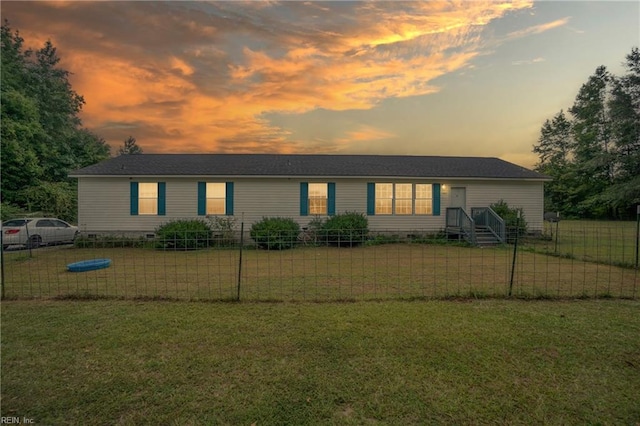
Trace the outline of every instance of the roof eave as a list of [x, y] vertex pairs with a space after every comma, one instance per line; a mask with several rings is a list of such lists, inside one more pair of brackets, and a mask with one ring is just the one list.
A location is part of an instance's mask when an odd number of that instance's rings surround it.
[[209, 174], [205, 175], [167, 174], [70, 174], [69, 177], [74, 178], [147, 178], [151, 177], [158, 178], [218, 178], [222, 179], [229, 178], [281, 179], [299, 178], [312, 179], [399, 179], [403, 180], [416, 179], [423, 179], [427, 180], [442, 179], [459, 181], [470, 180], [513, 181], [540, 181], [547, 182], [553, 180], [548, 177], [501, 177], [479, 176], [410, 176], [384, 175], [308, 175], [304, 174], [296, 175], [292, 174], [288, 175], [215, 175]]

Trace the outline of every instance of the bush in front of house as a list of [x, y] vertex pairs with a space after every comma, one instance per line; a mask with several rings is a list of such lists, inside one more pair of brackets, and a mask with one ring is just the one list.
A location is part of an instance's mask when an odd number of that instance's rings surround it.
[[300, 225], [291, 218], [277, 217], [264, 217], [263, 219], [253, 224], [250, 231], [250, 236], [260, 248], [271, 250], [280, 250], [292, 248], [297, 244], [298, 236], [300, 233]]
[[207, 216], [212, 232], [212, 238], [211, 236], [210, 246], [217, 247], [233, 247], [236, 243], [236, 219], [232, 217], [211, 216]]
[[344, 213], [335, 215], [327, 219], [323, 224], [321, 228], [321, 236], [329, 245], [346, 246], [352, 247], [364, 243], [368, 236], [368, 220], [364, 214], [356, 212], [346, 212]]
[[212, 231], [210, 225], [202, 220], [194, 219], [187, 219], [183, 220], [175, 220], [159, 226], [155, 231], [156, 235], [156, 248], [168, 250], [191, 250], [204, 248], [208, 247]]
[[[528, 226], [522, 208], [512, 208], [503, 200], [501, 200], [496, 203], [490, 205], [490, 208], [498, 214], [505, 222], [507, 241], [512, 243], [515, 238], [516, 234], [521, 236], [526, 234]], [[520, 215], [520, 219], [518, 219], [518, 212]]]

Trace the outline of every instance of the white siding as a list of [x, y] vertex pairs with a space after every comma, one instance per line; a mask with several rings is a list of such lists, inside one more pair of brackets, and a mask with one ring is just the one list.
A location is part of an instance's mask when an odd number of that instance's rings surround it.
[[263, 217], [279, 216], [292, 218], [305, 227], [315, 216], [300, 216], [300, 182], [336, 182], [336, 213], [351, 211], [367, 213], [367, 182], [391, 182], [440, 183], [444, 185], [441, 192], [441, 216], [370, 216], [369, 223], [371, 230], [410, 231], [436, 231], [445, 228], [445, 211], [449, 204], [449, 189], [451, 185], [467, 187], [467, 208], [486, 206], [502, 199], [513, 207], [522, 207], [531, 230], [541, 230], [543, 214], [543, 182], [523, 182], [501, 181], [490, 182], [462, 181], [434, 181], [379, 179], [336, 179], [268, 178], [260, 179], [254, 178], [216, 179], [167, 177], [134, 179], [140, 182], [153, 182], [160, 181], [166, 183], [166, 216], [130, 215], [130, 178], [118, 178], [80, 177], [78, 187], [79, 199], [78, 224], [83, 232], [118, 231], [149, 233], [161, 224], [172, 220], [197, 217], [197, 181], [234, 181], [234, 215], [238, 225], [243, 217], [246, 229]]
[[[527, 222], [529, 230], [541, 232], [543, 229], [543, 219], [544, 213], [543, 198], [543, 182], [508, 182], [492, 183], [486, 182], [484, 183], [471, 183], [467, 184], [467, 207], [486, 206], [495, 203], [501, 200], [505, 201], [511, 208], [522, 208], [524, 217]], [[457, 182], [455, 186], [461, 186]]]

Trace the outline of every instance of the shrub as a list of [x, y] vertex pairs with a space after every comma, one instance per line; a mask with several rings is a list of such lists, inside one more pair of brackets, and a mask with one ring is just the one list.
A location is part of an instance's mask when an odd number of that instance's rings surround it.
[[156, 236], [156, 248], [175, 250], [190, 250], [208, 247], [211, 236], [211, 227], [205, 222], [198, 219], [191, 220], [177, 220], [169, 222], [160, 226], [155, 230]]
[[[491, 209], [495, 211], [505, 222], [507, 237], [507, 239], [510, 243], [515, 237], [516, 233], [521, 236], [526, 234], [527, 224], [522, 208], [511, 208], [503, 199], [498, 202], [490, 205]], [[518, 211], [520, 214], [520, 218], [518, 221]]]
[[308, 224], [308, 229], [313, 232], [317, 233], [321, 231], [324, 226], [326, 222], [326, 220], [319, 216], [315, 216]]
[[31, 214], [25, 210], [15, 205], [4, 202], [2, 201], [0, 211], [2, 221], [21, 217], [30, 216]]
[[307, 226], [302, 228], [302, 232], [298, 237], [298, 243], [306, 245], [316, 246], [325, 241], [321, 238], [322, 233], [322, 229], [326, 220], [321, 217], [317, 216], [307, 224]]
[[236, 219], [232, 217], [207, 216], [210, 223], [210, 227], [212, 232], [211, 246], [221, 246], [226, 247], [235, 245], [236, 239], [236, 233], [235, 229], [236, 225]]
[[364, 214], [355, 212], [347, 212], [330, 217], [322, 226], [321, 235], [329, 244], [341, 246], [353, 246], [361, 244], [365, 241], [368, 235], [368, 220]]
[[296, 245], [298, 236], [300, 233], [300, 225], [291, 218], [273, 217], [266, 217], [261, 220], [253, 224], [250, 231], [250, 235], [260, 248], [271, 250], [279, 250], [292, 248]]

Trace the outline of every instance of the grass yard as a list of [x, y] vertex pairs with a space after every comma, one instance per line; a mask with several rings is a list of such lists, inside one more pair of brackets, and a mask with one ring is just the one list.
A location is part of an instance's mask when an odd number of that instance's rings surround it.
[[551, 238], [547, 241], [533, 241], [528, 244], [535, 244], [536, 249], [553, 253], [572, 256], [579, 259], [596, 262], [631, 266], [635, 266], [636, 232], [637, 223], [633, 221], [595, 221], [563, 220], [556, 224], [544, 223], [544, 234]]
[[[506, 296], [509, 290], [512, 264], [512, 249], [508, 247], [482, 249], [452, 245], [410, 244], [406, 243], [347, 248], [325, 247], [305, 247], [281, 251], [247, 250], [243, 252], [240, 295], [241, 300], [313, 301], [318, 300], [365, 300], [378, 299]], [[26, 251], [4, 252], [5, 295], [9, 298], [109, 297], [122, 298], [166, 298], [188, 300], [234, 300], [238, 293], [238, 272], [240, 256], [238, 250], [162, 251], [140, 248], [87, 249], [54, 247], [34, 250], [32, 259]], [[637, 270], [540, 254], [530, 249], [518, 252], [513, 284], [513, 294], [522, 297], [609, 297], [635, 298], [639, 295], [640, 279]], [[112, 259], [112, 266], [102, 270], [80, 273], [67, 272], [66, 265], [76, 261], [104, 257]]]
[[138, 425], [143, 424], [218, 424], [243, 425], [298, 424], [638, 424], [640, 420], [640, 302], [628, 300], [537, 301], [500, 300], [452, 301], [399, 301], [356, 303], [239, 303], [100, 301], [81, 302], [36, 300], [2, 302], [2, 416], [23, 416], [38, 424]]

